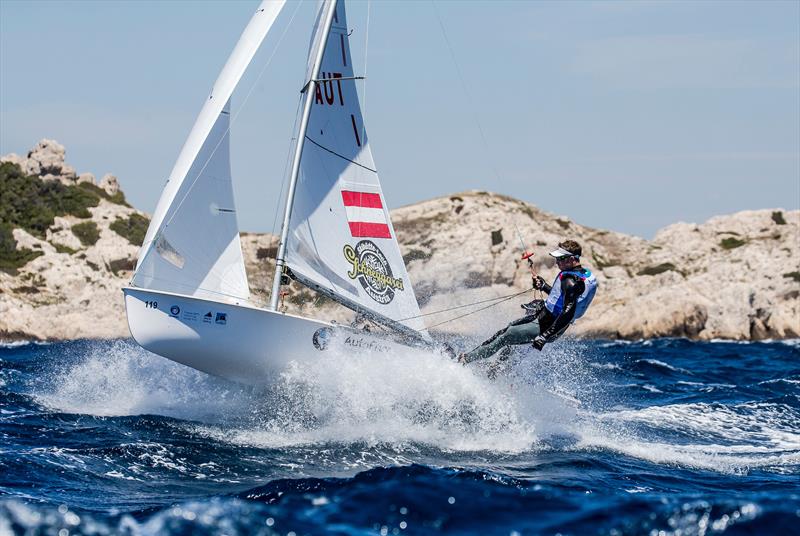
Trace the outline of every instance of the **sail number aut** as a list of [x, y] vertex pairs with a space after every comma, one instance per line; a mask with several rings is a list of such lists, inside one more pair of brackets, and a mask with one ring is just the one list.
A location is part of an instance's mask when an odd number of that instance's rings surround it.
[[[123, 289], [130, 332], [144, 349], [202, 371], [244, 383], [266, 383], [290, 362], [319, 359], [319, 352], [345, 342], [351, 351], [391, 351], [410, 348], [428, 350], [435, 347], [420, 317], [420, 310], [398, 246], [363, 123], [350, 51], [344, 3], [331, 0], [320, 2], [310, 47], [284, 215], [269, 308], [258, 307], [251, 299], [240, 242], [232, 186], [229, 139], [231, 95], [286, 2], [266, 0], [258, 7], [222, 70], [183, 147], [163, 191], [144, 240], [130, 285]], [[377, 334], [278, 311], [279, 288], [289, 277], [388, 328]]]

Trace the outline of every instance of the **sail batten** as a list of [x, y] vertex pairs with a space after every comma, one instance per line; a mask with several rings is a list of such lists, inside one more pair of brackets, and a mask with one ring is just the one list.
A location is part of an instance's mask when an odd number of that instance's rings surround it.
[[[309, 54], [307, 97], [311, 102], [306, 128], [300, 132], [303, 145], [285, 241], [285, 263], [300, 282], [359, 312], [364, 313], [382, 324], [408, 335], [427, 338], [416, 298], [398, 245], [373, 158], [361, 111], [350, 54], [348, 29], [344, 3], [336, 2], [327, 38], [321, 37], [327, 29], [319, 24], [331, 2], [322, 2]], [[319, 47], [323, 47], [320, 64], [311, 65], [319, 58]]]

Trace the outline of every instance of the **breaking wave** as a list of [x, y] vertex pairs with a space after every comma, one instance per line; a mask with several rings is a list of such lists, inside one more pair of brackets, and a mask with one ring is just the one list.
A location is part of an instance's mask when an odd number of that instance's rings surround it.
[[6, 345], [0, 348], [0, 429], [4, 442], [0, 455], [0, 533], [168, 533], [229, 534], [319, 533], [337, 525], [343, 533], [548, 533], [555, 527], [565, 533], [637, 533], [696, 534], [737, 530], [768, 533], [795, 526], [800, 505], [794, 492], [800, 468], [800, 402], [796, 385], [800, 372], [797, 347], [781, 343], [692, 343], [675, 339], [634, 343], [586, 343], [563, 341], [539, 353], [521, 347], [495, 381], [487, 378], [485, 365], [460, 366], [440, 356], [320, 353], [313, 364], [293, 364], [269, 386], [254, 388], [226, 382], [152, 355], [128, 341]]
[[[561, 345], [559, 356], [518, 361], [513, 373], [492, 381], [478, 367], [466, 368], [438, 356], [327, 353], [311, 365], [292, 364], [273, 385], [263, 389], [245, 387], [217, 379], [150, 354], [132, 343], [120, 341], [95, 346], [54, 368], [33, 391], [37, 401], [60, 412], [105, 416], [160, 415], [183, 420], [175, 425], [192, 434], [230, 445], [274, 449], [333, 446], [333, 452], [349, 445], [357, 446], [356, 455], [340, 461], [347, 466], [361, 465], [353, 459], [363, 457], [365, 466], [379, 459], [386, 463], [412, 462], [426, 449], [454, 453], [483, 452], [503, 456], [552, 450], [553, 445], [572, 450], [608, 450], [654, 463], [699, 468], [728, 473], [743, 473], [755, 467], [778, 471], [793, 470], [800, 462], [800, 414], [794, 407], [773, 403], [699, 403], [654, 405], [642, 408], [607, 410], [610, 400], [598, 396], [598, 379], [593, 373], [616, 374], [625, 364], [593, 362], [581, 356], [581, 346]], [[688, 370], [653, 358], [631, 360], [626, 368], [640, 372], [642, 365], [673, 373], [692, 375]], [[651, 384], [626, 384], [656, 394], [663, 392]], [[680, 380], [678, 384], [707, 387], [706, 383]], [[381, 446], [383, 454], [376, 456], [367, 453]]]

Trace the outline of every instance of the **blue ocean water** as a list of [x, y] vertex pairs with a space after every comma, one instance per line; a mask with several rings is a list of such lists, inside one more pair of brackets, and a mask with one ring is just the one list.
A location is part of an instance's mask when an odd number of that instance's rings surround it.
[[800, 523], [800, 341], [748, 343], [660, 340], [632, 343], [563, 341], [539, 353], [525, 349], [512, 358], [513, 366], [492, 382], [479, 367], [464, 368], [438, 357], [325, 355], [312, 367], [291, 367], [269, 388], [251, 389], [215, 379], [147, 353], [130, 341], [4, 344], [0, 355], [0, 534], [432, 534], [799, 534]]

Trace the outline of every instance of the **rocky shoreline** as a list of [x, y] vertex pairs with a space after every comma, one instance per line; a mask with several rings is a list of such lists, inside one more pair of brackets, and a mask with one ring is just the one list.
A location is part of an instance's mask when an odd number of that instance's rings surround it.
[[[762, 340], [800, 337], [800, 211], [773, 209], [741, 212], [713, 218], [703, 224], [677, 223], [660, 230], [653, 240], [587, 227], [510, 197], [484, 192], [472, 191], [426, 201], [392, 211], [392, 219], [423, 313], [524, 291], [531, 286], [526, 264], [521, 259], [516, 227], [536, 251], [535, 268], [547, 279], [557, 274], [546, 255], [547, 248], [569, 236], [583, 244], [585, 264], [596, 272], [601, 287], [591, 311], [571, 331], [572, 335], [591, 338], [636, 339], [658, 337], [686, 337], [692, 339]], [[0, 339], [39, 339], [116, 338], [129, 336], [120, 288], [129, 282], [148, 215], [127, 205], [116, 178], [108, 174], [98, 183], [90, 173], [79, 174], [65, 162], [65, 148], [51, 140], [43, 140], [25, 157], [10, 155], [1, 158], [4, 182], [16, 172], [44, 184], [58, 181], [71, 196], [79, 189], [86, 208], [52, 216], [52, 222], [27, 227], [0, 220], [7, 232], [1, 244], [8, 259], [0, 271]], [[242, 243], [254, 302], [265, 303], [270, 285], [276, 237], [266, 234], [242, 233]], [[534, 298], [530, 292], [500, 305], [434, 328], [482, 338], [520, 314], [519, 303]], [[287, 311], [346, 322], [353, 314], [293, 283], [285, 304]], [[452, 312], [428, 317], [429, 327], [459, 315]]]

